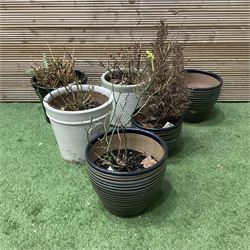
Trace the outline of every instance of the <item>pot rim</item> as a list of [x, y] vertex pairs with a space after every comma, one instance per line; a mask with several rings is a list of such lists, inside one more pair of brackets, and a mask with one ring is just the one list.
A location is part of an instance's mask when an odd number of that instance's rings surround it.
[[[55, 89], [63, 87], [64, 86], [56, 87], [48, 87], [40, 85], [38, 83], [35, 76], [32, 76], [31, 79], [31, 85], [41, 89], [50, 90], [55, 90]], [[79, 74], [79, 73], [83, 75], [82, 79], [86, 84], [88, 79], [88, 78], [85, 72], [84, 72], [80, 70], [75, 70], [75, 72]]]
[[218, 80], [219, 84], [215, 86], [211, 87], [203, 88], [193, 88], [189, 87], [189, 89], [194, 90], [204, 91], [216, 89], [222, 86], [223, 84], [223, 80], [221, 76], [213, 72], [201, 70], [199, 69], [188, 68], [188, 69], [183, 70], [186, 71], [188, 73], [193, 73], [204, 74], [214, 78], [217, 80]]
[[[99, 106], [97, 107], [85, 110], [75, 111], [63, 111], [55, 108], [48, 104], [49, 101], [52, 97], [50, 96], [56, 93], [58, 95], [54, 96], [55, 97], [59, 96], [58, 91], [63, 90], [64, 90], [61, 94], [65, 93], [65, 88], [69, 88], [67, 87], [63, 87], [57, 88], [51, 92], [46, 95], [43, 100], [43, 103], [44, 107], [48, 109], [53, 111], [54, 113], [63, 114], [82, 114], [82, 113], [86, 114], [91, 113], [104, 108], [108, 106], [109, 104], [113, 102], [113, 95], [110, 90], [107, 89], [103, 87], [96, 85], [94, 85], [80, 84], [81, 90], [89, 89], [87, 88], [90, 87], [94, 86], [94, 92], [96, 92], [105, 95], [108, 99], [108, 100]], [[76, 85], [74, 85], [71, 87], [76, 87]]]
[[[106, 133], [101, 133], [96, 135], [93, 139], [91, 139], [87, 146], [85, 150], [85, 157], [88, 164], [93, 168], [98, 171], [109, 175], [118, 176], [133, 176], [142, 174], [147, 173], [152, 171], [161, 165], [167, 159], [168, 153], [168, 147], [164, 141], [158, 136], [154, 134], [147, 131], [135, 128], [125, 128], [125, 133], [130, 133], [141, 134], [149, 137], [153, 139], [158, 142], [163, 149], [164, 150], [164, 154], [163, 156], [157, 163], [150, 167], [142, 170], [137, 170], [129, 172], [120, 172], [110, 171], [105, 169], [98, 166], [92, 161], [89, 158], [89, 153], [92, 146], [93, 145], [97, 142], [99, 138], [103, 136]], [[118, 132], [122, 133], [122, 128], [120, 128]], [[112, 130], [111, 129], [108, 133], [109, 136], [112, 132]], [[115, 134], [117, 133], [116, 131]]]
[[118, 84], [114, 84], [110, 82], [105, 79], [106, 75], [108, 75], [110, 72], [109, 71], [105, 71], [101, 76], [101, 81], [105, 84], [109, 86], [110, 88], [114, 87], [114, 90], [125, 89], [131, 89], [137, 88], [142, 85], [139, 84], [127, 85], [128, 84], [122, 85]]
[[175, 125], [170, 127], [164, 128], [146, 128], [144, 127], [136, 121], [133, 115], [139, 110], [137, 108], [133, 113], [131, 119], [131, 123], [134, 124], [139, 128], [143, 130], [145, 130], [149, 131], [153, 133], [161, 131], [169, 131], [176, 128], [176, 127], [180, 126], [183, 121], [183, 116], [179, 117], [176, 124], [173, 124]]

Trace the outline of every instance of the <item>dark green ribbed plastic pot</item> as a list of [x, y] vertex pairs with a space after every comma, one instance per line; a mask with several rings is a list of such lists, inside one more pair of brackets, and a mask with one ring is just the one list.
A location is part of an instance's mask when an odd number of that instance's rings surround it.
[[[44, 98], [46, 95], [54, 90], [55, 90], [55, 88], [40, 86], [38, 82], [37, 81], [36, 77], [33, 76], [31, 79], [31, 84], [35, 91], [41, 102], [42, 103]], [[87, 75], [79, 70], [75, 70], [76, 75], [80, 80], [81, 84], [86, 84], [87, 82]], [[45, 108], [44, 108], [43, 104], [42, 105], [45, 117], [47, 122], [50, 123], [50, 121], [46, 114]]]
[[214, 94], [210, 96], [206, 95], [207, 96], [199, 96], [197, 95], [198, 94], [190, 95], [189, 99], [190, 97], [190, 99], [193, 103], [198, 102], [198, 103], [203, 102], [216, 101], [218, 99], [219, 93], [215, 94]]
[[[192, 75], [189, 83], [191, 92], [189, 97], [190, 103], [189, 107], [184, 116], [184, 122], [192, 122], [194, 123], [203, 121], [206, 119], [214, 105], [217, 101], [219, 97], [223, 82], [223, 79], [218, 75], [214, 73], [200, 70], [192, 69], [186, 69], [187, 77]], [[196, 84], [198, 83], [197, 87], [192, 86], [192, 79], [195, 79], [197, 75]]]
[[[148, 207], [152, 201], [164, 177], [168, 152], [166, 144], [157, 136], [149, 132], [132, 128], [126, 128], [125, 132], [128, 149], [132, 149], [143, 152], [156, 158], [158, 162], [154, 165], [146, 169], [127, 172], [115, 172], [104, 169], [95, 164], [95, 160], [105, 152], [105, 140], [100, 141], [99, 138], [103, 138], [103, 134], [101, 134], [91, 140], [86, 148], [85, 154], [88, 167], [88, 174], [93, 187], [104, 206], [111, 213], [121, 217], [131, 217], [136, 216], [144, 212]], [[119, 149], [119, 141], [117, 133], [115, 131], [111, 145], [111, 149]], [[123, 130], [119, 130], [119, 135], [124, 138]], [[108, 138], [112, 132], [111, 130], [108, 134]], [[124, 148], [124, 144], [122, 144], [122, 148]]]
[[[158, 136], [167, 143], [169, 151], [171, 154], [171, 150], [177, 145], [181, 132], [182, 128], [183, 118], [179, 118], [173, 126], [169, 128], [146, 128], [144, 127], [136, 121], [136, 118], [132, 115], [131, 122], [132, 127], [140, 129], [153, 133]], [[134, 111], [133, 115], [138, 111], [138, 109]]]

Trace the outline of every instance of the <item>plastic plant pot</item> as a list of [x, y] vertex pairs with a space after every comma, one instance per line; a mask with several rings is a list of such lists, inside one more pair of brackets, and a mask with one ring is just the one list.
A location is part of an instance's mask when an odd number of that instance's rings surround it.
[[[53, 99], [60, 95], [66, 94], [66, 88], [64, 87], [55, 90], [45, 96], [43, 103], [46, 110], [46, 113], [51, 123], [57, 142], [61, 155], [66, 160], [75, 163], [84, 163], [85, 159], [85, 149], [89, 139], [95, 135], [105, 130], [110, 125], [110, 116], [112, 109], [113, 94], [108, 90], [99, 86], [94, 86], [93, 94], [101, 105], [97, 107], [85, 110], [75, 111], [63, 111], [52, 106]], [[82, 91], [89, 91], [90, 85], [80, 85]], [[73, 91], [78, 91], [80, 88], [75, 85], [70, 88]]]
[[[144, 212], [148, 207], [152, 201], [164, 177], [168, 152], [167, 146], [164, 141], [157, 136], [146, 131], [132, 128], [126, 128], [125, 131], [120, 130], [118, 136], [117, 131], [114, 134], [111, 143], [111, 150], [120, 148], [118, 137], [121, 136], [126, 136], [127, 148], [136, 150], [140, 152], [144, 152], [148, 155], [152, 155], [157, 161], [157, 163], [148, 168], [127, 172], [119, 172], [107, 170], [98, 166], [95, 162], [98, 156], [97, 155], [102, 155], [105, 151], [105, 140], [98, 140], [103, 137], [103, 134], [98, 135], [90, 141], [86, 149], [86, 159], [88, 167], [88, 172], [90, 180], [98, 196], [106, 209], [117, 216], [124, 217], [131, 217], [136, 216]], [[107, 138], [110, 138], [112, 131], [110, 131]]]

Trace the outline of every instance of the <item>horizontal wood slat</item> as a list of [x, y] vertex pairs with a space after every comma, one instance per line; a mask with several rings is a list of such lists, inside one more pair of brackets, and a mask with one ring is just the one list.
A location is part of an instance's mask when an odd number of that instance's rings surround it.
[[166, 18], [172, 35], [176, 32], [181, 22], [183, 23], [179, 38], [180, 42], [184, 45], [184, 52], [187, 60], [186, 67], [202, 69], [219, 73], [224, 78], [224, 84], [220, 98], [221, 101], [250, 101], [249, 80], [249, 1], [215, 0], [206, 1], [200, 0], [113, 0], [72, 1], [58, 0], [2, 0], [0, 6], [0, 38], [1, 53], [0, 62], [0, 102], [7, 102], [18, 101], [22, 102], [37, 101], [36, 96], [30, 85], [30, 77], [25, 73], [32, 60], [40, 61], [43, 53], [50, 54], [46, 43], [49, 43], [54, 55], [62, 55], [64, 51], [71, 52], [74, 47], [77, 61], [76, 67], [87, 72], [93, 82], [100, 83], [100, 76], [103, 70], [99, 65], [99, 60], [105, 60], [107, 54], [114, 54], [119, 48], [128, 46], [132, 41], [138, 41], [142, 39], [144, 48], [147, 49], [155, 35], [155, 26], [161, 18]]

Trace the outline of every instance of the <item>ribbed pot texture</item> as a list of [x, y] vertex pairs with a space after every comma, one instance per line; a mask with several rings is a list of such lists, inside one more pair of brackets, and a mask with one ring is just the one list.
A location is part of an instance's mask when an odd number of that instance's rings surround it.
[[[85, 149], [89, 140], [97, 134], [104, 131], [110, 124], [110, 116], [112, 108], [113, 95], [110, 91], [100, 86], [80, 85], [73, 85], [70, 89], [68, 86], [66, 91], [65, 87], [59, 88], [46, 95], [44, 99], [43, 104], [46, 110], [46, 113], [51, 122], [52, 128], [55, 135], [60, 152], [63, 158], [64, 159], [73, 163], [84, 163], [85, 159]], [[66, 111], [55, 108], [52, 104], [55, 99], [63, 95], [68, 92], [77, 91], [88, 91], [93, 88], [92, 96], [95, 96], [96, 101], [102, 105], [90, 109], [75, 111]]]
[[223, 79], [218, 75], [214, 73], [193, 69], [187, 69], [186, 72], [189, 79], [188, 85], [191, 90], [190, 98], [190, 105], [187, 111], [184, 116], [184, 122], [200, 122], [206, 119], [214, 105], [217, 101], [219, 97], [223, 82]]
[[[178, 119], [174, 126], [167, 128], [146, 128], [144, 127], [136, 121], [136, 117], [135, 117], [132, 115], [131, 121], [132, 127], [137, 128], [153, 133], [158, 136], [167, 143], [169, 151], [171, 154], [171, 150], [177, 145], [181, 132], [182, 128], [183, 119], [182, 117]], [[136, 109], [133, 114], [134, 114], [138, 111]]]
[[[97, 155], [102, 156], [104, 152], [106, 144], [105, 140], [97, 140], [104, 135], [100, 135], [92, 140], [88, 145], [86, 149], [86, 158], [88, 166], [88, 172], [90, 180], [96, 192], [106, 209], [117, 216], [124, 217], [131, 217], [136, 216], [142, 213], [147, 209], [156, 193], [163, 178], [165, 173], [167, 156], [168, 152], [167, 147], [163, 141], [157, 136], [151, 133], [141, 130], [131, 128], [127, 128], [124, 133], [120, 130], [119, 134], [121, 135], [123, 143], [125, 135], [127, 143], [127, 148], [139, 151], [155, 157], [158, 162], [154, 165], [146, 169], [128, 172], [117, 172], [104, 169], [95, 164], [95, 160], [97, 159]], [[115, 133], [111, 143], [111, 149], [119, 149], [119, 141], [117, 133]], [[125, 148], [124, 143], [121, 144], [121, 149]], [[107, 137], [110, 138], [111, 130]]]
[[139, 97], [138, 93], [138, 89], [139, 85], [135, 84], [136, 85], [127, 85], [113, 84], [109, 81], [109, 77], [108, 77], [110, 73], [108, 70], [107, 72], [103, 73], [101, 77], [101, 80], [102, 86], [108, 89], [113, 92], [114, 96], [113, 109], [111, 116], [111, 124], [114, 125], [120, 124], [123, 125], [130, 126], [130, 118], [138, 103]]
[[[43, 100], [46, 95], [56, 89], [54, 88], [49, 88], [42, 86], [41, 87], [37, 81], [37, 79], [33, 76], [31, 79], [31, 84], [40, 100], [42, 104], [43, 109], [45, 117], [47, 122], [50, 123], [50, 121], [46, 114], [46, 111], [42, 102], [43, 102]], [[86, 84], [87, 82], [87, 75], [85, 73], [78, 70], [75, 71], [77, 77], [80, 79], [80, 84]]]

